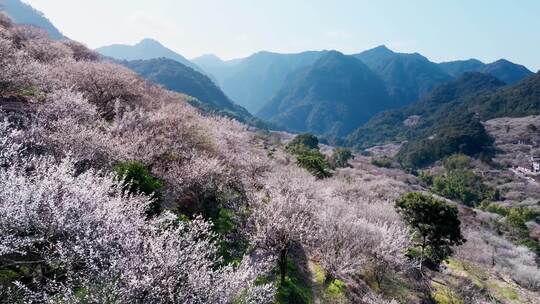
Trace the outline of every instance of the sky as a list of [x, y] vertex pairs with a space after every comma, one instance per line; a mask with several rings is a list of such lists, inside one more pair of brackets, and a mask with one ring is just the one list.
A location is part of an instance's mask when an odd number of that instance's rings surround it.
[[154, 38], [175, 51], [189, 58], [205, 54], [214, 54], [224, 59], [241, 58], [262, 50], [289, 53], [311, 50], [335, 49], [347, 54], [359, 52], [383, 44], [395, 51], [404, 52], [418, 52], [436, 62], [474, 58], [489, 62], [503, 58], [522, 64], [534, 71], [540, 70], [540, 0], [532, 0], [293, 0], [95, 0], [24, 0], [45, 14], [66, 36], [95, 48], [116, 43], [134, 44], [144, 38]]

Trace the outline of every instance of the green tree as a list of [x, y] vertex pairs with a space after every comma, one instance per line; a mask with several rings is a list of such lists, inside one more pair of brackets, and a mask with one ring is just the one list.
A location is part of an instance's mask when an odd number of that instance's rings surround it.
[[462, 154], [453, 154], [444, 160], [444, 166], [446, 170], [450, 171], [454, 170], [458, 170], [469, 169], [471, 165], [471, 159], [469, 156]]
[[459, 169], [450, 171], [444, 176], [435, 176], [433, 183], [433, 191], [441, 195], [451, 199], [456, 199], [469, 206], [473, 206], [484, 201], [489, 201], [498, 197], [498, 192], [494, 189], [486, 185], [482, 181], [482, 179], [470, 170]]
[[295, 148], [298, 146], [304, 146], [310, 149], [318, 149], [319, 141], [317, 137], [315, 135], [307, 133], [303, 133], [305, 134], [300, 134], [295, 137], [288, 145], [288, 148]]
[[349, 166], [348, 161], [353, 158], [353, 155], [350, 149], [344, 148], [336, 148], [333, 152], [332, 156], [331, 156], [329, 161], [330, 165], [334, 168], [344, 168]]
[[119, 179], [123, 180], [125, 184], [124, 190], [132, 194], [139, 193], [143, 193], [154, 198], [154, 201], [148, 206], [147, 213], [148, 217], [161, 213], [161, 203], [160, 205], [161, 198], [158, 192], [163, 186], [161, 181], [153, 176], [145, 165], [137, 161], [128, 161], [116, 165], [114, 169]]
[[397, 210], [402, 216], [405, 221], [413, 231], [415, 236], [413, 244], [410, 249], [411, 255], [417, 255], [420, 261], [420, 271], [422, 271], [422, 265], [427, 261], [437, 265], [453, 254], [452, 246], [457, 246], [463, 244], [465, 240], [462, 235], [458, 215], [458, 208], [431, 196], [420, 193], [412, 192], [406, 194], [396, 201], [396, 206]]
[[316, 177], [321, 179], [326, 178], [332, 176], [330, 165], [327, 160], [325, 156], [318, 150], [314, 149], [308, 149], [304, 147], [304, 148], [296, 150], [297, 161], [298, 165], [303, 168], [307, 170]]

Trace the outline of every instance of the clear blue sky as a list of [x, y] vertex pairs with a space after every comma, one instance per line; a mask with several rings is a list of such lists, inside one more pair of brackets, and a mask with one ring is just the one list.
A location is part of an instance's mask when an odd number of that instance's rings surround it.
[[69, 37], [85, 43], [93, 48], [114, 43], [132, 44], [146, 37], [154, 38], [189, 58], [203, 54], [212, 53], [226, 59], [243, 57], [257, 51], [296, 52], [306, 50], [334, 49], [347, 53], [354, 53], [383, 44], [396, 51], [421, 53], [434, 61], [475, 58], [488, 62], [503, 58], [525, 65], [534, 72], [540, 69], [540, 0], [310, 0], [149, 0], [24, 0], [41, 11]]

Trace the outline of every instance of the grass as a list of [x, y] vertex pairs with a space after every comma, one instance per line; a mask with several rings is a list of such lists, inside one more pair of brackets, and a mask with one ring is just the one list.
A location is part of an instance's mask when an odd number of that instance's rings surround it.
[[287, 303], [308, 304], [313, 303], [312, 285], [308, 278], [303, 274], [295, 263], [291, 260], [289, 260], [287, 265], [288, 267], [287, 271], [288, 271], [284, 284], [279, 284], [276, 298], [278, 303]]
[[312, 278], [312, 289], [316, 297], [322, 299], [321, 303], [339, 303], [346, 302], [347, 299], [346, 294], [347, 287], [345, 283], [338, 279], [334, 279], [328, 280], [325, 272], [319, 264], [310, 261], [310, 267]]
[[[520, 296], [516, 287], [511, 285], [492, 276], [485, 270], [456, 259], [452, 258], [446, 262], [446, 264], [454, 276], [469, 278], [479, 289], [485, 290], [486, 296], [494, 298], [499, 302], [496, 303], [527, 303]], [[436, 289], [432, 296], [439, 304], [452, 303], [461, 303], [459, 302], [448, 302], [451, 298], [448, 293], [434, 285]]]
[[498, 281], [494, 280], [490, 280], [487, 284], [488, 287], [492, 293], [502, 300], [505, 300], [505, 303], [526, 303], [521, 298], [519, 294], [516, 289], [512, 287], [505, 283]]
[[431, 295], [436, 304], [465, 304], [461, 298], [451, 289], [444, 286], [440, 284], [434, 284], [435, 288]]

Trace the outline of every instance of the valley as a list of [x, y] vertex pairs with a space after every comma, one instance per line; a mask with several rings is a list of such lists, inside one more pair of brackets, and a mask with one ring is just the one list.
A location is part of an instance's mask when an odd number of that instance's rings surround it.
[[[384, 45], [361, 51], [313, 50], [294, 52], [259, 51], [237, 59], [224, 60], [213, 54], [190, 59], [158, 40], [145, 38], [133, 44], [116, 43], [94, 49], [68, 38], [76, 27], [60, 30], [42, 13], [20, 0], [0, 0], [0, 304], [22, 303], [111, 304], [135, 303], [244, 304], [260, 303], [461, 304], [540, 304], [540, 73], [506, 59], [484, 61], [473, 59], [438, 62], [416, 52], [395, 51]], [[164, 29], [167, 23], [137, 17], [134, 26]], [[240, 46], [250, 35], [240, 35], [234, 42]], [[189, 35], [182, 31], [176, 34], [187, 40]]]

